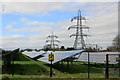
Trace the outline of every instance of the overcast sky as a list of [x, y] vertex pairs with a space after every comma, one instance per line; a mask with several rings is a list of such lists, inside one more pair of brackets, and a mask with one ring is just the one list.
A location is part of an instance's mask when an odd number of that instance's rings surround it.
[[2, 30], [2, 34], [0, 35], [2, 48], [7, 49], [11, 49], [22, 48], [22, 49], [26, 48], [30, 48], [35, 49], [35, 48], [40, 49], [46, 44], [45, 40], [47, 40], [47, 36], [51, 34], [52, 32], [56, 35], [57, 35], [59, 40], [60, 40], [59, 46], [72, 47], [74, 43], [74, 38], [76, 37], [68, 37], [73, 33], [75, 33], [75, 30], [68, 30], [68, 27], [74, 25], [75, 25], [75, 21], [73, 22], [69, 21], [75, 16], [77, 16], [77, 11], [80, 9], [82, 12], [82, 16], [85, 16], [87, 20], [84, 24], [90, 27], [90, 30], [88, 31], [83, 31], [87, 34], [89, 34], [92, 36], [85, 38], [85, 42], [89, 44], [97, 44], [105, 49], [106, 47], [111, 45], [112, 43], [113, 38], [118, 34], [118, 3], [116, 2], [71, 2], [67, 1], [65, 2], [4, 2], [1, 4], [2, 10], [2, 25], [0, 25], [2, 27], [1, 32]]

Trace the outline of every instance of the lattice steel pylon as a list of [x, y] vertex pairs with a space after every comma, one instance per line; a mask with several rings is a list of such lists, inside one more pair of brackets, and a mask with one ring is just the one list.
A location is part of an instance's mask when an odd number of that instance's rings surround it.
[[78, 16], [71, 19], [71, 21], [76, 20], [77, 20], [77, 25], [70, 26], [68, 29], [68, 30], [72, 29], [76, 29], [76, 33], [71, 35], [70, 38], [71, 36], [75, 36], [74, 46], [73, 44], [74, 49], [78, 49], [79, 45], [81, 48], [81, 49], [85, 49], [86, 47], [84, 37], [85, 35], [86, 37], [90, 35], [88, 35], [83, 33], [83, 29], [89, 29], [89, 27], [84, 25], [82, 25], [82, 20], [86, 20], [86, 18], [81, 16], [81, 12], [82, 11], [78, 10]]
[[47, 37], [48, 38], [51, 40], [46, 40], [46, 42], [50, 42], [51, 43], [46, 45], [50, 47], [48, 48], [55, 49], [56, 47], [57, 45], [57, 47], [59, 46], [55, 43], [58, 42], [60, 43], [60, 41], [55, 39], [58, 38], [57, 36], [53, 34], [53, 31], [52, 34]]

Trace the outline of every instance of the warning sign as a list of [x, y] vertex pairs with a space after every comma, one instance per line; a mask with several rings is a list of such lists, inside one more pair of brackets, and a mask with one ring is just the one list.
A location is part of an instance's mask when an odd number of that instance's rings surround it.
[[49, 60], [50, 61], [54, 61], [54, 54], [49, 54], [48, 58]]
[[119, 62], [120, 62], [120, 57], [116, 57], [116, 61]]

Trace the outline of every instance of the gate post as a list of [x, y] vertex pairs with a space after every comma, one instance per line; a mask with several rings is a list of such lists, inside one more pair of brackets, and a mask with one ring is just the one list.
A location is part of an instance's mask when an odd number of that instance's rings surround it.
[[106, 65], [105, 74], [105, 78], [109, 79], [107, 78], [109, 78], [109, 62], [108, 58], [109, 60], [109, 56], [110, 55], [106, 54]]
[[[120, 60], [118, 64], [119, 68], [119, 78], [120, 76]], [[119, 56], [120, 58], [120, 53]]]

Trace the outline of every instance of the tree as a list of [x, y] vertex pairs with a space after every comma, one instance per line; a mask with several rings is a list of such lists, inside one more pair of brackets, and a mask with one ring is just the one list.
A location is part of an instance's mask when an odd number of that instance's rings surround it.
[[63, 47], [62, 45], [60, 49], [65, 49], [64, 45]]
[[120, 51], [120, 35], [117, 35], [113, 40], [112, 45], [107, 48], [107, 50], [114, 51]]

